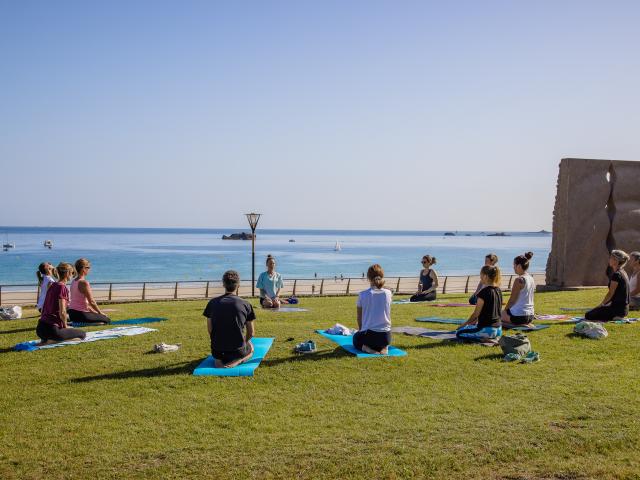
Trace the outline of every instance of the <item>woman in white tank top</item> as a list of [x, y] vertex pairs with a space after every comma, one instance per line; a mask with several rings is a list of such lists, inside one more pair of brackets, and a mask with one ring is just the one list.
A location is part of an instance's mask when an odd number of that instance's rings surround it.
[[533, 256], [533, 252], [528, 252], [514, 258], [514, 270], [518, 277], [513, 284], [510, 297], [505, 308], [502, 313], [502, 325], [507, 328], [515, 326], [533, 326], [534, 314], [534, 304], [535, 282], [532, 276], [527, 272], [529, 267], [529, 261]]

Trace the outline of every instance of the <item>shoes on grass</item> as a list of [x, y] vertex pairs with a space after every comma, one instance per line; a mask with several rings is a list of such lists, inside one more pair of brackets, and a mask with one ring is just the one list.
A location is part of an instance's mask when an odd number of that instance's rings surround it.
[[304, 354], [317, 352], [316, 351], [316, 347], [315, 342], [311, 341], [313, 340], [308, 340], [307, 342], [303, 342], [296, 345], [294, 349], [296, 353], [300, 353]]
[[532, 363], [540, 361], [540, 353], [533, 351], [529, 351], [527, 354], [523, 355], [516, 353], [509, 353], [503, 357], [503, 361], [508, 362], [514, 362], [518, 361], [521, 363]]
[[521, 359], [521, 363], [531, 363], [536, 362], [540, 360], [540, 356], [538, 352], [532, 351], [530, 351]]

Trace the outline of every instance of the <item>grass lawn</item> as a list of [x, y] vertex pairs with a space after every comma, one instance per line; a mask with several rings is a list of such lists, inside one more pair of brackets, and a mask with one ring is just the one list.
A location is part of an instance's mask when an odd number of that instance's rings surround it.
[[[573, 337], [570, 324], [528, 334], [542, 361], [529, 365], [502, 363], [499, 348], [445, 343], [395, 334], [394, 344], [409, 353], [403, 358], [356, 359], [312, 331], [337, 323], [355, 326], [355, 297], [302, 299], [306, 313], [278, 313], [258, 311], [257, 336], [276, 336], [273, 347], [252, 378], [192, 377], [191, 371], [209, 352], [205, 321], [201, 314], [206, 301], [144, 303], [115, 305], [114, 319], [148, 316], [167, 316], [170, 321], [147, 325], [159, 331], [139, 336], [34, 352], [12, 352], [10, 346], [35, 337], [36, 318], [0, 322], [0, 479], [116, 478], [304, 478], [581, 479], [640, 478], [640, 384], [638, 380], [640, 324], [608, 325], [609, 338], [597, 341]], [[536, 294], [537, 313], [561, 313], [558, 307], [596, 305], [604, 294], [604, 290]], [[393, 305], [393, 325], [420, 325], [412, 318], [425, 315], [468, 316], [471, 308], [437, 308], [421, 305]], [[318, 342], [318, 354], [299, 357], [292, 353], [293, 344], [311, 338]], [[183, 343], [178, 353], [149, 354], [154, 343]], [[465, 299], [460, 295], [446, 295], [452, 302]]]

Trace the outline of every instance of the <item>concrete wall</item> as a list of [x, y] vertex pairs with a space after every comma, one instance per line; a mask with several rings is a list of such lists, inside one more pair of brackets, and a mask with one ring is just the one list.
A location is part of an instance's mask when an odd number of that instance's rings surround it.
[[606, 285], [607, 279], [605, 273], [610, 249], [621, 249], [627, 251], [640, 250], [640, 190], [637, 185], [640, 180], [640, 162], [565, 158], [561, 160], [560, 164], [554, 213], [552, 246], [546, 269], [546, 284], [559, 286]]

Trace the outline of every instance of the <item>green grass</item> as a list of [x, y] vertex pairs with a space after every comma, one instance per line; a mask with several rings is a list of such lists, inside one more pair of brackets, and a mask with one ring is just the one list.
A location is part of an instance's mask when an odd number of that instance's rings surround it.
[[[502, 363], [499, 349], [470, 345], [454, 345], [396, 334], [394, 344], [408, 351], [406, 358], [356, 359], [312, 331], [336, 323], [355, 325], [355, 297], [302, 299], [310, 313], [258, 312], [257, 335], [277, 337], [272, 348], [253, 378], [193, 377], [190, 372], [209, 351], [202, 301], [114, 305], [113, 319], [143, 316], [166, 316], [171, 320], [151, 326], [159, 331], [140, 336], [35, 352], [11, 352], [11, 345], [34, 337], [35, 319], [0, 322], [0, 479], [112, 478], [430, 478], [527, 479], [640, 478], [640, 431], [638, 366], [640, 325], [608, 325], [610, 337], [596, 342], [571, 336], [572, 326], [556, 326], [530, 335], [534, 349], [541, 353], [541, 363], [528, 365]], [[596, 305], [604, 290], [536, 294], [538, 313], [560, 313], [557, 307]], [[453, 317], [468, 315], [470, 309], [398, 305], [392, 308], [393, 325], [417, 325], [413, 317], [430, 314]], [[311, 338], [318, 342], [318, 354], [300, 357], [292, 353], [293, 344]], [[153, 343], [183, 343], [178, 353], [149, 354]], [[448, 294], [447, 298], [458, 302], [465, 297]]]

